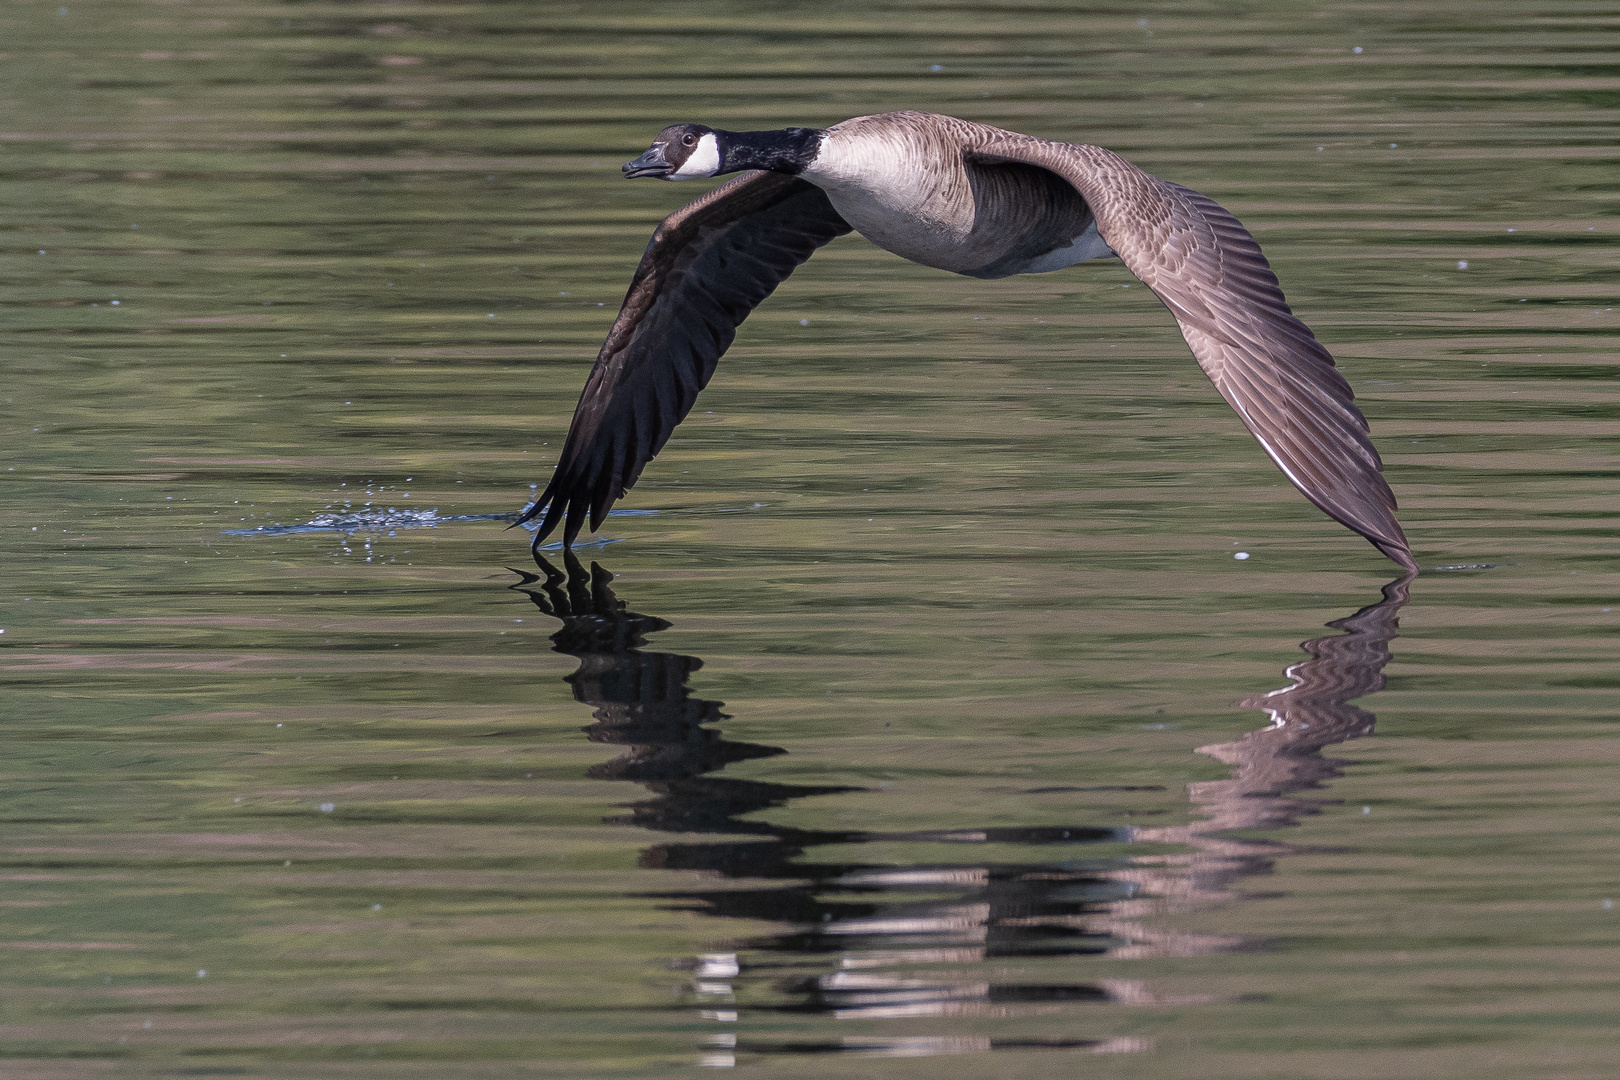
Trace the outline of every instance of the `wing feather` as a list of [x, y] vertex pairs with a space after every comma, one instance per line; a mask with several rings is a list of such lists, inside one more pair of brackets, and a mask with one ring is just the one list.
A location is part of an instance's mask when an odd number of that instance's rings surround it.
[[1063, 176], [1085, 198], [1095, 216], [1099, 233], [1125, 264], [1169, 307], [1198, 363], [1283, 473], [1318, 508], [1361, 535], [1402, 568], [1417, 569], [1396, 514], [1396, 501], [1382, 474], [1382, 464], [1350, 387], [1327, 350], [1292, 312], [1257, 242], [1235, 217], [1207, 196], [1151, 176], [1101, 147], [1052, 142], [996, 131], [969, 155], [975, 160], [1024, 162]]
[[611, 504], [626, 493], [692, 407], [746, 316], [819, 247], [852, 230], [818, 188], [794, 176], [753, 171], [730, 181], [672, 214], [655, 231], [583, 390], [555, 472], [541, 496], [525, 510], [520, 522], [544, 515], [535, 537], [536, 546], [561, 523], [565, 545], [571, 545], [588, 517], [592, 529], [599, 527]]

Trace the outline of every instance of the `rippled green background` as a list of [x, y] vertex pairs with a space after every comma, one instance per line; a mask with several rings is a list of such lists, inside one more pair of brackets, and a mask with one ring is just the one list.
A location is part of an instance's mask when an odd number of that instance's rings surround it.
[[[1620, 972], [1616, 818], [1617, 472], [1616, 121], [1620, 103], [1620, 15], [1605, 3], [251, 3], [0, 3], [0, 1072], [9, 1077], [661, 1077], [728, 1065], [766, 1076], [1609, 1078]], [[358, 532], [226, 534], [348, 508], [480, 516], [519, 509], [550, 468], [578, 390], [654, 222], [703, 187], [621, 182], [617, 166], [678, 119], [736, 128], [812, 125], [899, 107], [943, 111], [1051, 138], [1099, 143], [1224, 202], [1255, 230], [1297, 310], [1338, 355], [1371, 419], [1420, 562], [1439, 568], [1416, 581], [1370, 733], [1249, 843], [1232, 873], [1216, 753], [1267, 720], [1232, 703], [1284, 685], [1299, 642], [1376, 598], [1392, 567], [1289, 489], [1193, 365], [1167, 312], [1116, 264], [988, 283], [908, 265], [852, 236], [821, 252], [750, 319], [697, 409], [625, 503], [597, 557], [630, 609], [672, 622], [647, 649], [702, 658], [689, 693], [724, 706], [724, 739], [778, 750], [708, 774], [782, 796], [697, 832], [648, 831], [643, 806], [719, 795], [610, 778], [616, 758], [549, 639], [558, 624], [513, 590], [527, 538], [492, 521]], [[996, 953], [995, 881], [1085, 879], [1044, 896], [1083, 947]], [[670, 868], [669, 846], [849, 834], [805, 847], [768, 880]], [[1093, 830], [1084, 848], [1033, 842], [1029, 829]], [[703, 979], [701, 955], [736, 953], [740, 975]]]

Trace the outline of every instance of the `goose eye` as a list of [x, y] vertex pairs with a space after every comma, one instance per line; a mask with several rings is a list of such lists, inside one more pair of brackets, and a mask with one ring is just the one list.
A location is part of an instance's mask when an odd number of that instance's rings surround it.
[[697, 141], [696, 136], [690, 133], [686, 133], [682, 139], [683, 145], [690, 147], [695, 145]]

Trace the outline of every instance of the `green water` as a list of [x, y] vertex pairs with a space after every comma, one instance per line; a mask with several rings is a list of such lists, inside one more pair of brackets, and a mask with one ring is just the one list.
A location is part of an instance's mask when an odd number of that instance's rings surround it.
[[[1600, 1078], [1613, 1076], [1620, 968], [1616, 818], [1620, 392], [1615, 139], [1620, 110], [1620, 15], [1592, 2], [1283, 3], [221, 3], [0, 4], [0, 1073], [8, 1077], [661, 1077], [731, 1067], [770, 1077]], [[898, 107], [933, 110], [1111, 149], [1232, 207], [1264, 244], [1293, 305], [1337, 355], [1369, 416], [1424, 575], [1379, 604], [1393, 567], [1289, 488], [1194, 366], [1167, 312], [1115, 263], [989, 283], [913, 267], [850, 236], [819, 253], [749, 320], [699, 405], [576, 566], [550, 554], [551, 586], [504, 521], [548, 474], [584, 377], [654, 223], [704, 186], [622, 182], [617, 167], [678, 119], [738, 128], [816, 125]], [[350, 530], [288, 530], [329, 514]]]

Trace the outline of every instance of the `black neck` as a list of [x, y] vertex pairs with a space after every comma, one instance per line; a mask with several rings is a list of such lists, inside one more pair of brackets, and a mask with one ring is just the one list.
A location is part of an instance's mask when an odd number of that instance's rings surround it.
[[779, 130], [744, 132], [715, 131], [721, 150], [721, 172], [757, 169], [767, 170], [797, 175], [812, 162], [819, 151], [823, 129], [789, 128]]

